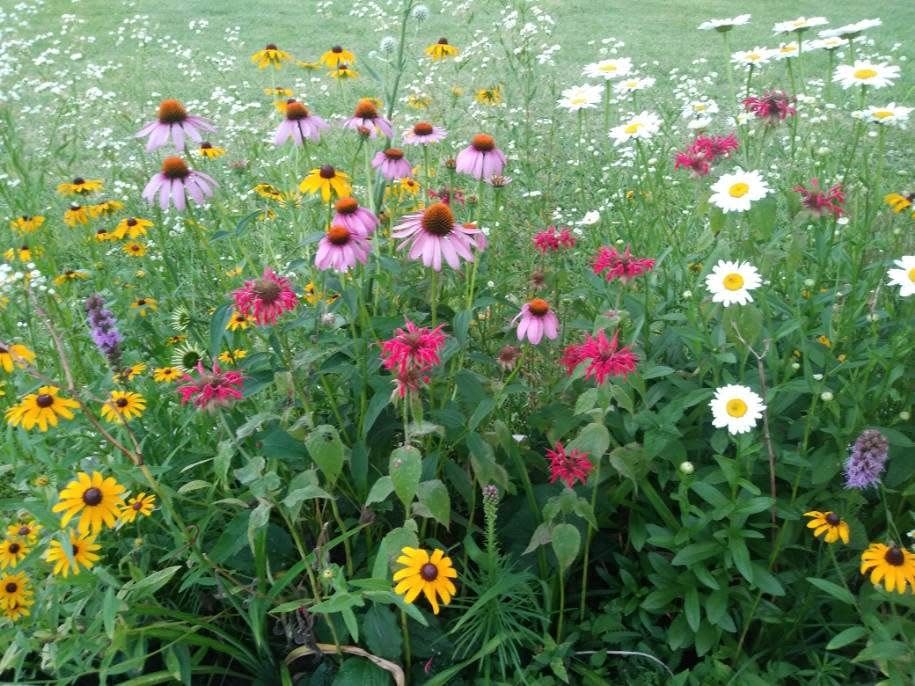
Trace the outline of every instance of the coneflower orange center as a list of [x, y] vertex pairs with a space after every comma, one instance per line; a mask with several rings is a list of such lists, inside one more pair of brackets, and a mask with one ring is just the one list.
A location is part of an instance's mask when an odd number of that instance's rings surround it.
[[328, 240], [334, 245], [340, 246], [348, 243], [351, 235], [349, 230], [343, 226], [335, 225], [328, 229], [327, 234]]
[[426, 122], [419, 122], [413, 126], [413, 130], [414, 134], [422, 136], [432, 135], [433, 131], [433, 126]]
[[326, 179], [333, 179], [336, 175], [334, 167], [331, 165], [324, 165], [320, 167], [319, 174], [321, 178]]
[[546, 300], [539, 298], [535, 298], [528, 303], [528, 308], [530, 313], [536, 316], [543, 316], [550, 310], [549, 305]]
[[272, 281], [264, 279], [258, 279], [253, 287], [253, 291], [260, 300], [267, 304], [271, 304], [277, 300], [281, 292], [280, 286]]
[[172, 99], [166, 99], [161, 102], [158, 109], [158, 118], [161, 123], [169, 124], [182, 123], [187, 117], [187, 113], [184, 107], [178, 100]]
[[834, 527], [839, 525], [841, 519], [836, 513], [830, 512], [825, 515], [825, 520], [829, 525]]
[[375, 104], [370, 99], [360, 99], [357, 104], [355, 110], [355, 117], [365, 119], [372, 119], [377, 118], [378, 114]]
[[903, 566], [905, 559], [902, 550], [897, 546], [892, 546], [886, 551], [884, 558], [887, 563], [893, 566]]
[[421, 220], [422, 228], [427, 232], [437, 236], [443, 237], [448, 235], [453, 231], [454, 223], [454, 217], [449, 207], [443, 203], [437, 203], [428, 207], [423, 213]]
[[96, 487], [91, 487], [83, 493], [82, 499], [85, 504], [89, 506], [98, 506], [102, 501], [102, 493], [100, 489]]
[[359, 206], [357, 201], [351, 197], [346, 197], [338, 200], [335, 205], [336, 212], [346, 215], [352, 214], [356, 212]]
[[189, 169], [183, 159], [177, 156], [170, 156], [163, 159], [162, 170], [163, 175], [170, 179], [182, 179], [188, 176]]
[[286, 105], [286, 115], [287, 119], [296, 120], [307, 118], [309, 115], [309, 111], [305, 105], [297, 101], [292, 101]]
[[420, 569], [420, 575], [425, 581], [429, 582], [433, 581], [437, 578], [438, 574], [438, 570], [437, 566], [431, 563], [425, 563]]
[[471, 144], [474, 149], [480, 152], [487, 152], [492, 151], [495, 147], [495, 142], [492, 136], [485, 134], [476, 134], [471, 140]]
[[385, 157], [392, 160], [398, 160], [402, 159], [404, 154], [402, 150], [397, 148], [389, 148], [384, 151]]
[[48, 394], [39, 394], [36, 398], [36, 404], [41, 408], [48, 408], [54, 404], [54, 400], [52, 395]]

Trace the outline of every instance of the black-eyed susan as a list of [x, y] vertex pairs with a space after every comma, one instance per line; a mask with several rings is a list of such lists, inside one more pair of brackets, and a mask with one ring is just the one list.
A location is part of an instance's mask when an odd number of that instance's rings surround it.
[[65, 212], [63, 219], [65, 224], [71, 227], [88, 224], [90, 217], [90, 215], [87, 209], [79, 204], [72, 203]]
[[421, 591], [430, 604], [435, 615], [439, 613], [439, 595], [443, 605], [448, 605], [456, 591], [453, 581], [458, 576], [449, 557], [445, 556], [442, 550], [436, 549], [430, 555], [427, 550], [404, 547], [396, 561], [405, 566], [394, 574], [393, 579], [396, 583], [395, 592], [405, 596], [404, 601], [412, 604]]
[[146, 219], [137, 217], [127, 217], [119, 222], [115, 229], [111, 232], [111, 236], [119, 240], [126, 238], [133, 240], [145, 236], [149, 228], [153, 226], [152, 222]]
[[4, 254], [6, 261], [11, 263], [17, 261], [25, 263], [30, 262], [35, 258], [43, 254], [43, 249], [39, 247], [33, 248], [27, 244], [23, 244], [17, 248], [9, 248]]
[[28, 555], [30, 549], [25, 541], [18, 537], [13, 537], [2, 541], [0, 544], [0, 568], [15, 567]]
[[429, 108], [432, 103], [432, 98], [427, 95], [414, 93], [407, 96], [406, 103], [408, 107], [418, 110], [424, 110]]
[[54, 277], [54, 284], [58, 286], [62, 286], [72, 281], [83, 280], [87, 279], [89, 274], [84, 270], [67, 269]]
[[15, 574], [6, 574], [0, 577], [0, 609], [5, 611], [12, 608], [26, 608], [24, 615], [28, 614], [27, 608], [33, 604], [32, 591], [30, 587], [30, 583], [24, 572], [20, 572]]
[[99, 227], [96, 231], [94, 238], [96, 241], [101, 242], [112, 241], [116, 240], [114, 234], [108, 229], [104, 227]]
[[425, 54], [435, 61], [442, 60], [455, 56], [459, 54], [459, 49], [448, 42], [447, 38], [442, 37], [437, 42], [426, 47]]
[[250, 313], [246, 314], [235, 310], [230, 317], [226, 325], [226, 329], [230, 331], [246, 330], [256, 323], [254, 316]]
[[501, 86], [495, 85], [487, 88], [483, 88], [475, 90], [474, 99], [480, 104], [490, 106], [495, 106], [501, 104], [503, 101]]
[[10, 226], [13, 231], [21, 235], [32, 233], [38, 230], [45, 223], [45, 217], [40, 215], [23, 215], [16, 218], [10, 222]]
[[320, 193], [322, 200], [326, 203], [330, 201], [332, 194], [339, 198], [350, 196], [352, 191], [348, 175], [344, 172], [337, 170], [331, 165], [324, 165], [319, 168], [312, 170], [304, 180], [300, 183], [299, 188], [303, 193], [316, 194]]
[[99, 203], [86, 207], [91, 218], [96, 218], [102, 216], [109, 216], [124, 208], [124, 203], [117, 200], [106, 200]]
[[269, 96], [276, 97], [286, 97], [284, 98], [292, 97], [293, 93], [293, 89], [286, 87], [269, 87], [264, 89], [264, 93]]
[[116, 390], [111, 392], [110, 397], [101, 407], [101, 414], [104, 419], [113, 423], [122, 424], [142, 415], [146, 407], [146, 399], [137, 392], [121, 391]]
[[14, 523], [7, 526], [7, 537], [12, 539], [21, 540], [33, 545], [37, 542], [42, 526], [33, 520], [29, 520], [24, 522]]
[[187, 337], [181, 334], [177, 335], [170, 336], [165, 339], [165, 343], [170, 346], [175, 346], [180, 344], [184, 342]]
[[131, 241], [124, 244], [122, 249], [129, 256], [138, 258], [145, 256], [147, 249], [144, 244], [135, 241]]
[[912, 202], [915, 197], [915, 193], [907, 193], [903, 194], [894, 192], [884, 196], [884, 202], [891, 208], [893, 212], [898, 214], [912, 206]]
[[30, 615], [30, 610], [31, 604], [26, 604], [12, 603], [6, 607], [0, 607], [0, 613], [7, 619], [13, 622], [15, 622], [22, 618]]
[[155, 495], [140, 492], [137, 496], [129, 499], [126, 506], [120, 511], [120, 519], [124, 522], [128, 523], [133, 522], [140, 516], [149, 517], [153, 511], [155, 506]]
[[15, 367], [23, 367], [34, 363], [36, 356], [34, 352], [24, 345], [20, 344], [11, 344], [0, 341], [0, 367], [7, 373], [12, 373]]
[[218, 357], [219, 361], [228, 366], [233, 366], [243, 359], [247, 356], [247, 351], [243, 349], [234, 349], [232, 350], [227, 350], [220, 353]]
[[5, 414], [7, 422], [12, 426], [21, 426], [26, 430], [30, 430], [37, 426], [42, 433], [57, 425], [59, 416], [69, 421], [75, 418], [71, 409], [79, 407], [77, 401], [59, 396], [59, 388], [54, 386], [41, 386], [36, 393], [27, 394], [18, 404], [7, 409]]
[[81, 568], [90, 569], [101, 557], [96, 553], [102, 547], [95, 542], [96, 535], [82, 535], [71, 529], [66, 533], [67, 543], [70, 549], [68, 553], [64, 548], [64, 544], [56, 538], [51, 541], [45, 554], [45, 560], [53, 564], [52, 573], [59, 576], [68, 577], [71, 572], [75, 575], [79, 575]]
[[331, 77], [340, 80], [354, 79], [358, 77], [359, 73], [349, 65], [345, 64], [341, 64], [331, 71], [329, 73]]
[[115, 375], [116, 379], [122, 382], [130, 381], [144, 373], [148, 366], [142, 362], [138, 362], [127, 366], [118, 371]]
[[213, 159], [218, 158], [224, 155], [226, 151], [223, 147], [213, 145], [209, 142], [206, 141], [202, 142], [197, 150], [197, 154], [202, 157], [209, 159]]
[[176, 367], [172, 366], [167, 366], [154, 369], [153, 376], [154, 381], [161, 383], [172, 383], [182, 378], [184, 373]]
[[321, 55], [319, 62], [330, 69], [336, 69], [343, 65], [348, 65], [354, 63], [356, 58], [353, 52], [338, 45], [336, 45]]
[[861, 575], [870, 575], [870, 581], [875, 585], [882, 583], [888, 592], [906, 593], [907, 588], [915, 594], [915, 554], [898, 545], [887, 545], [880, 543], [871, 543], [867, 549], [862, 553], [860, 571]]
[[293, 57], [287, 52], [280, 49], [275, 43], [268, 43], [265, 48], [254, 53], [251, 57], [251, 61], [260, 69], [265, 69], [269, 67], [276, 69], [280, 69], [283, 62], [289, 62]]
[[130, 303], [130, 308], [133, 310], [141, 317], [146, 317], [148, 313], [157, 311], [158, 307], [157, 301], [152, 298], [139, 298]]
[[124, 505], [125, 488], [117, 482], [114, 477], [104, 477], [100, 472], [96, 471], [91, 475], [85, 472], [78, 472], [76, 479], [67, 484], [59, 495], [59, 502], [52, 507], [52, 512], [61, 512], [61, 526], [65, 527], [75, 516], [79, 515], [77, 529], [80, 534], [92, 533], [97, 534], [106, 526], [113, 529], [120, 510]]
[[844, 544], [849, 544], [849, 525], [837, 514], [830, 511], [823, 512], [817, 511], [804, 512], [804, 516], [812, 519], [807, 524], [808, 528], [813, 529], [813, 536], [818, 537], [823, 536], [826, 543], [835, 543], [840, 538]]
[[272, 185], [267, 183], [260, 183], [255, 186], [253, 190], [260, 197], [278, 202], [283, 202], [285, 199], [284, 193]]
[[64, 182], [58, 185], [57, 189], [58, 193], [65, 196], [80, 195], [86, 195], [103, 189], [103, 181], [96, 179], [86, 179], [82, 177], [76, 177], [70, 182]]

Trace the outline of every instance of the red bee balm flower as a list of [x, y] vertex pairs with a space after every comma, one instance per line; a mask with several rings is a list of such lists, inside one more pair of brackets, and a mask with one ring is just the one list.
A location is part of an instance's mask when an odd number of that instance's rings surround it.
[[244, 282], [244, 286], [233, 293], [236, 309], [243, 315], [252, 314], [259, 325], [273, 324], [283, 312], [294, 310], [297, 304], [297, 299], [288, 279], [278, 276], [271, 268], [265, 267], [261, 278]]
[[439, 354], [444, 344], [446, 337], [441, 331], [443, 324], [433, 329], [418, 327], [411, 321], [407, 321], [404, 328], [395, 329], [395, 335], [389, 340], [381, 342], [381, 354], [384, 367], [402, 376], [410, 371], [425, 371], [439, 364], [440, 360]]
[[774, 124], [796, 114], [796, 110], [791, 104], [795, 99], [780, 91], [769, 91], [758, 97], [749, 97], [743, 100], [744, 109], [748, 112], [752, 112], [757, 118], [762, 119], [768, 124]]
[[845, 197], [841, 183], [834, 185], [825, 191], [820, 188], [818, 179], [814, 178], [810, 182], [810, 190], [802, 185], [795, 186], [794, 191], [802, 196], [801, 200], [803, 211], [812, 216], [818, 218], [830, 213], [836, 218], [840, 217], [844, 212], [843, 208]]
[[608, 340], [601, 330], [595, 338], [589, 334], [581, 344], [573, 344], [567, 347], [563, 354], [562, 361], [567, 370], [567, 374], [571, 375], [582, 361], [591, 360], [586, 370], [585, 378], [594, 378], [598, 384], [603, 384], [607, 377], [614, 376], [626, 377], [630, 373], [634, 372], [639, 358], [627, 347], [618, 347], [618, 331], [614, 333], [612, 339]]
[[676, 152], [674, 169], [685, 168], [691, 169], [695, 177], [708, 175], [712, 164], [720, 157], [728, 157], [730, 153], [738, 149], [739, 144], [734, 133], [723, 136], [707, 136], [701, 135], [696, 138], [685, 151]]
[[628, 244], [623, 253], [619, 253], [612, 247], [604, 246], [599, 249], [593, 260], [593, 270], [595, 274], [600, 275], [604, 272], [603, 276], [608, 282], [620, 278], [624, 283], [638, 276], [652, 270], [655, 260], [648, 258], [636, 258], [631, 256], [630, 248]]
[[549, 226], [546, 230], [538, 232], [533, 238], [535, 248], [542, 254], [559, 251], [562, 248], [573, 248], [577, 241], [568, 228], [563, 228], [559, 230], [554, 226]]
[[213, 364], [212, 370], [207, 370], [201, 361], [197, 365], [198, 378], [196, 379], [189, 375], [184, 375], [184, 381], [189, 382], [178, 388], [182, 404], [186, 404], [192, 401], [197, 408], [207, 410], [212, 410], [231, 405], [235, 401], [242, 398], [241, 388], [243, 383], [243, 376], [240, 372], [232, 371], [222, 372], [217, 363]]
[[588, 458], [588, 454], [576, 449], [567, 452], [562, 443], [557, 440], [553, 450], [546, 450], [546, 456], [550, 463], [550, 484], [561, 479], [570, 489], [576, 482], [585, 483], [594, 465]]

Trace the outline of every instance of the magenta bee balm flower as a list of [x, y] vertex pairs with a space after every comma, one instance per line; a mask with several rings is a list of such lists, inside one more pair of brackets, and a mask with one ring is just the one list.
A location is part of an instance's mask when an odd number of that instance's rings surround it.
[[628, 244], [623, 253], [618, 253], [613, 247], [605, 246], [600, 248], [594, 258], [592, 267], [595, 274], [602, 275], [609, 282], [618, 278], [625, 283], [644, 273], [652, 270], [655, 262], [653, 259], [632, 257]]
[[492, 176], [501, 174], [506, 162], [506, 158], [503, 152], [495, 146], [495, 142], [492, 136], [483, 133], [473, 136], [470, 145], [461, 151], [456, 158], [456, 171], [473, 177], [479, 180], [487, 179]]
[[519, 341], [526, 339], [532, 344], [537, 346], [544, 336], [552, 341], [558, 337], [559, 320], [546, 301], [540, 298], [535, 298], [523, 306], [520, 313], [513, 319], [512, 323], [518, 322], [517, 337]]
[[329, 128], [328, 124], [320, 117], [312, 114], [304, 104], [294, 100], [289, 100], [286, 105], [284, 121], [277, 128], [274, 138], [274, 144], [278, 146], [290, 139], [297, 145], [302, 145], [306, 139], [315, 142], [319, 141], [321, 130]]
[[253, 315], [258, 325], [266, 325], [274, 323], [283, 312], [294, 310], [297, 304], [297, 299], [288, 279], [278, 276], [270, 267], [265, 267], [261, 278], [246, 281], [243, 287], [233, 293], [236, 308], [241, 315]]
[[322, 270], [332, 269], [338, 272], [346, 272], [358, 262], [364, 264], [370, 251], [370, 247], [364, 234], [352, 231], [344, 226], [333, 225], [327, 231], [325, 237], [321, 239], [315, 258], [315, 266]]
[[197, 379], [185, 374], [184, 379], [187, 383], [177, 389], [181, 397], [182, 404], [193, 403], [198, 409], [207, 410], [213, 410], [230, 405], [243, 398], [241, 390], [244, 378], [240, 372], [234, 371], [222, 372], [218, 364], [214, 362], [211, 370], [206, 369], [200, 360], [197, 365]]
[[160, 103], [157, 113], [157, 119], [150, 122], [134, 135], [138, 138], [147, 137], [146, 151], [150, 152], [166, 144], [171, 137], [176, 150], [180, 152], [184, 150], [186, 137], [190, 138], [199, 144], [203, 139], [201, 132], [216, 132], [215, 128], [210, 121], [204, 118], [188, 114], [185, 108], [177, 99], [166, 99]]
[[372, 167], [379, 171], [386, 180], [393, 181], [397, 179], [412, 177], [412, 166], [404, 157], [403, 151], [398, 148], [388, 148], [377, 153], [372, 160]]
[[180, 212], [186, 209], [186, 196], [190, 196], [197, 205], [203, 205], [206, 199], [212, 196], [217, 183], [213, 178], [202, 172], [191, 170], [180, 156], [170, 156], [163, 160], [161, 172], [154, 175], [143, 190], [142, 197], [151, 204], [155, 203], [155, 198], [158, 193], [160, 209], [165, 210], [172, 203]]

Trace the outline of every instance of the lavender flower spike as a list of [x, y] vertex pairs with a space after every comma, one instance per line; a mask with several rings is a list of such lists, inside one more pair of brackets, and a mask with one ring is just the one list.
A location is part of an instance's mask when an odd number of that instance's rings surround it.
[[111, 368], [116, 370], [119, 366], [122, 352], [120, 346], [123, 339], [117, 328], [117, 322], [112, 312], [105, 307], [104, 301], [100, 295], [94, 294], [87, 299], [85, 305], [87, 316], [87, 320], [90, 326], [93, 340], [98, 348], [106, 357]]
[[878, 485], [885, 468], [885, 464], [888, 457], [888, 440], [878, 431], [871, 428], [862, 432], [851, 447], [845, 466], [846, 488], [862, 489]]

